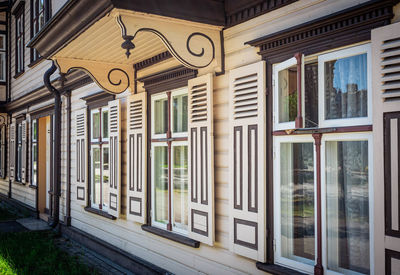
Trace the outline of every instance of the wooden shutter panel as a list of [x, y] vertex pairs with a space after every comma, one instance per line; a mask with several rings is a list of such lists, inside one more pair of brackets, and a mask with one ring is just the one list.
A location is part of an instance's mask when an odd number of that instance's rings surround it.
[[232, 70], [229, 74], [229, 97], [230, 103], [229, 107], [230, 125], [230, 147], [229, 151], [230, 171], [230, 236], [231, 250], [240, 255], [260, 261], [265, 263], [266, 229], [265, 215], [266, 209], [265, 196], [266, 174], [266, 142], [265, 125], [266, 121], [265, 78], [265, 61], [255, 63]]
[[76, 111], [76, 131], [75, 135], [76, 141], [76, 198], [78, 203], [85, 206], [87, 205], [87, 169], [88, 165], [87, 150], [88, 146], [87, 142], [87, 113], [86, 108]]
[[374, 208], [374, 234], [374, 239], [384, 243], [375, 247], [375, 274], [397, 274], [399, 267], [400, 247], [392, 244], [400, 242], [400, 135], [400, 21], [383, 27], [372, 30], [371, 35], [372, 78], [373, 126], [373, 160]]
[[21, 181], [22, 183], [26, 183], [27, 179], [27, 129], [28, 125], [26, 120], [23, 120], [21, 124], [22, 128], [22, 132], [21, 136], [22, 142], [22, 146], [21, 151], [22, 149], [21, 166]]
[[189, 237], [209, 245], [213, 245], [215, 236], [214, 207], [214, 147], [213, 124], [213, 77], [210, 73], [188, 81], [188, 111], [189, 115], [188, 126], [188, 134], [189, 154], [188, 158], [189, 170], [189, 186], [188, 190], [189, 194], [189, 215], [188, 219], [189, 225]]
[[145, 223], [146, 219], [146, 209], [147, 165], [147, 141], [146, 128], [147, 124], [146, 115], [146, 109], [147, 105], [146, 101], [147, 97], [145, 92], [132, 95], [128, 98], [127, 109], [128, 107], [127, 128], [127, 165], [127, 219], [133, 221], [141, 223]]
[[121, 168], [120, 157], [121, 153], [120, 130], [120, 100], [119, 99], [108, 102], [109, 112], [109, 142], [110, 158], [109, 165], [110, 163], [109, 198], [109, 206], [108, 213], [113, 216], [119, 217], [121, 207], [120, 202], [121, 197], [120, 193], [121, 189]]
[[16, 143], [15, 145], [16, 139], [15, 141], [16, 133], [16, 124], [14, 123], [13, 122], [10, 126], [10, 144], [9, 149], [10, 147], [9, 158], [9, 173], [10, 171], [9, 177], [11, 181], [14, 181], [15, 179], [15, 157]]
[[6, 132], [7, 128], [5, 124], [4, 123], [1, 127], [1, 157], [0, 155], [1, 161], [1, 165], [0, 170], [1, 168], [1, 178], [5, 179], [6, 163], [6, 151], [5, 153], [6, 147]]

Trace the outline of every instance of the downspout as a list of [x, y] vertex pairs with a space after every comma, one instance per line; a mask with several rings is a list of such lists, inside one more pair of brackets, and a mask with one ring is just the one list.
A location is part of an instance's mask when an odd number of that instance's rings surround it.
[[61, 93], [55, 87], [51, 85], [50, 77], [57, 69], [57, 68], [53, 60], [51, 67], [45, 72], [44, 77], [44, 84], [49, 91], [54, 95], [54, 126], [54, 152], [53, 163], [54, 175], [55, 175], [53, 183], [53, 218], [50, 224], [49, 224], [52, 228], [56, 227], [59, 222], [59, 214], [60, 210], [59, 205], [60, 190], [61, 188], [60, 184], [61, 176]]
[[66, 202], [66, 213], [65, 222], [67, 226], [71, 226], [71, 91], [69, 91], [64, 94], [67, 98], [67, 108], [66, 106], [67, 112], [67, 171]]

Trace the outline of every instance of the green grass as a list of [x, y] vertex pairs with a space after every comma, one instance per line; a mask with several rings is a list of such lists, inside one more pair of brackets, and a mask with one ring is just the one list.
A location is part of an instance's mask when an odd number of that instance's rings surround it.
[[0, 234], [0, 274], [74, 274], [97, 274], [96, 270], [91, 269], [80, 262], [78, 257], [69, 255], [54, 244], [55, 233], [47, 231], [39, 232], [24, 232]]

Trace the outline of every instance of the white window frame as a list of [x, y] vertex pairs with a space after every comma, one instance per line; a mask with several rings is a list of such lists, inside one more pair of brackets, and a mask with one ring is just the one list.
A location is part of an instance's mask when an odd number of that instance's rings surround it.
[[162, 92], [162, 93], [154, 95], [151, 96], [151, 138], [153, 139], [166, 138], [167, 136], [167, 132], [166, 132], [162, 134], [155, 134], [155, 118], [154, 114], [155, 106], [155, 101], [162, 99], [164, 99], [168, 100], [168, 97], [166, 93], [164, 92]]
[[[150, 152], [151, 158], [151, 210], [151, 225], [166, 230], [167, 230], [167, 224], [160, 223], [155, 220], [155, 194], [154, 167], [155, 167], [154, 163], [155, 159], [154, 155], [154, 147], [166, 147], [168, 150], [168, 146], [165, 141], [158, 141], [156, 142], [151, 142], [151, 154]], [[163, 139], [167, 138], [167, 132], [164, 134], [155, 134], [154, 111], [155, 113], [155, 101], [162, 99], [167, 99], [168, 101], [167, 90], [156, 94], [151, 95], [151, 139]], [[188, 88], [186, 87], [176, 89], [171, 90], [171, 106], [169, 106], [169, 110], [171, 117], [171, 137], [173, 138], [188, 137], [189, 127], [187, 132], [173, 133], [173, 107], [172, 105], [173, 97], [178, 95], [187, 94], [188, 96]], [[173, 194], [171, 194], [171, 213], [172, 231], [167, 232], [172, 232], [177, 233], [181, 235], [187, 236], [189, 232], [188, 230], [184, 230], [173, 225], [174, 218], [173, 215], [174, 211], [173, 206]], [[188, 146], [188, 141], [172, 141], [171, 148], [171, 166], [174, 160], [173, 155], [173, 146], [179, 146], [184, 145]], [[173, 178], [171, 174], [171, 186], [173, 189]], [[191, 198], [188, 192], [188, 200]], [[188, 123], [189, 121], [189, 113], [188, 115]], [[172, 190], [167, 191], [172, 193]], [[188, 105], [189, 103], [189, 97], [188, 99]], [[189, 223], [188, 228], [189, 230]]]
[[[172, 202], [171, 209], [172, 232], [177, 232], [181, 234], [182, 235], [188, 235], [189, 224], [188, 223], [187, 230], [182, 229], [178, 227], [174, 226], [174, 206], [173, 191], [172, 189], [171, 191], [171, 204]], [[188, 141], [176, 141], [172, 143], [171, 148], [171, 165], [173, 165], [174, 161], [174, 152], [173, 154], [174, 147], [179, 146], [184, 146], [188, 147]], [[174, 177], [171, 175], [171, 187], [173, 190], [174, 183]], [[189, 203], [189, 198], [190, 200], [189, 192], [188, 195], [188, 199], [187, 203]], [[171, 167], [171, 173], [172, 175], [173, 173], [173, 167]], [[188, 222], [189, 214], [191, 213], [188, 213], [187, 220]], [[186, 205], [186, 208], [188, 208], [188, 205]]]
[[[371, 55], [371, 47], [370, 43], [365, 44], [331, 52], [324, 54], [318, 56], [318, 102], [319, 128], [334, 127], [365, 125], [372, 124], [372, 78]], [[324, 79], [325, 73], [325, 68], [324, 63], [330, 61], [358, 55], [365, 53], [367, 54], [367, 109], [368, 114], [367, 117], [348, 118], [332, 119], [325, 119], [325, 83]]]
[[[274, 186], [274, 235], [275, 248], [274, 257], [274, 262], [279, 265], [285, 266], [289, 268], [293, 268], [307, 273], [313, 273], [317, 255], [317, 216], [316, 210], [317, 198], [316, 187], [317, 189], [316, 180], [317, 175], [316, 162], [316, 154], [314, 138], [310, 135], [298, 135], [294, 136], [274, 136], [274, 155], [273, 166], [274, 178], [273, 182]], [[314, 213], [315, 235], [315, 255], [314, 264], [311, 265], [286, 258], [281, 256], [281, 194], [280, 171], [280, 147], [281, 143], [313, 143], [314, 171]]]
[[[151, 214], [151, 218], [152, 226], [154, 226], [162, 229], [167, 230], [167, 224], [164, 224], [155, 220], [155, 211], [156, 207], [155, 198], [155, 191], [154, 170], [155, 164], [154, 166], [155, 161], [155, 157], [154, 150], [155, 147], [165, 147], [168, 153], [168, 145], [164, 142], [152, 142], [151, 145], [151, 195], [152, 205], [151, 210], [152, 208]], [[171, 205], [171, 209], [172, 211], [172, 207]], [[168, 200], [168, 196], [167, 199]]]
[[[90, 169], [89, 174], [90, 172], [90, 207], [100, 210], [99, 204], [95, 204], [93, 201], [94, 179], [93, 177], [94, 173], [93, 168], [94, 170], [93, 163], [93, 148], [100, 148], [100, 169], [103, 170], [104, 166], [104, 160], [103, 158], [104, 148], [109, 148], [110, 144], [102, 144], [101, 148], [99, 144], [91, 144], [100, 141], [99, 139], [93, 138], [93, 114], [98, 113], [100, 114], [100, 136], [103, 137], [103, 115], [104, 111], [110, 111], [107, 105], [101, 106], [89, 110], [90, 118], [90, 156], [89, 154]], [[107, 183], [102, 182], [104, 177], [103, 172], [100, 181], [102, 195], [100, 199], [102, 203], [101, 211], [107, 212], [109, 206], [105, 206], [103, 199], [105, 195], [103, 186]], [[107, 138], [102, 138], [102, 142], [109, 142], [109, 137]], [[110, 154], [109, 159], [108, 165], [110, 170]], [[101, 112], [99, 111], [101, 107]], [[109, 115], [108, 118], [109, 121]]]
[[295, 57], [293, 57], [289, 59], [280, 63], [276, 64], [273, 65], [273, 89], [274, 91], [273, 96], [274, 100], [273, 104], [274, 104], [273, 118], [273, 122], [274, 130], [296, 129], [295, 128], [295, 120], [288, 122], [284, 122], [280, 123], [279, 120], [279, 112], [280, 114], [279, 105], [279, 94], [278, 96], [279, 88], [279, 72], [293, 66], [297, 64], [297, 61]]
[[[188, 134], [189, 128], [187, 132], [178, 132], [174, 133], [173, 131], [174, 127], [173, 110], [173, 97], [186, 94], [188, 97], [188, 91], [187, 87], [185, 87], [183, 88], [177, 89], [171, 92], [171, 104], [170, 108], [171, 118], [171, 133], [172, 137], [188, 137]], [[189, 113], [188, 115], [188, 122], [189, 120]], [[189, 97], [188, 99], [188, 105], [189, 103]]]
[[[327, 238], [326, 215], [327, 211], [326, 208], [327, 203], [326, 194], [327, 189], [326, 182], [326, 141], [368, 141], [368, 167], [373, 168], [373, 136], [372, 132], [360, 132], [358, 133], [352, 133], [330, 134], [323, 135], [321, 142], [321, 205], [325, 207], [321, 207], [321, 216], [323, 217], [321, 222], [322, 226], [322, 261], [325, 273], [328, 275], [338, 275], [342, 274], [328, 269], [327, 262], [327, 258], [328, 254], [327, 249]], [[373, 173], [373, 169], [368, 169], [368, 180], [369, 212], [369, 222], [370, 258], [369, 260], [370, 264], [370, 274], [374, 274], [374, 223], [370, 221], [374, 221], [374, 206]], [[343, 269], [347, 274], [356, 275], [360, 275], [361, 273]]]
[[[38, 175], [37, 173], [35, 178], [35, 176], [34, 169], [35, 171], [34, 162], [34, 155], [36, 150], [37, 156], [37, 164], [36, 171], [38, 174], [38, 165], [39, 159], [38, 152], [39, 154], [38, 147], [38, 131], [39, 133], [38, 124], [38, 119], [34, 119], [32, 120], [31, 135], [32, 139], [31, 140], [31, 165], [32, 166], [31, 173], [31, 185], [36, 186], [37, 186]], [[35, 126], [36, 128], [36, 136], [35, 138], [34, 132]], [[33, 148], [36, 147], [36, 149]]]

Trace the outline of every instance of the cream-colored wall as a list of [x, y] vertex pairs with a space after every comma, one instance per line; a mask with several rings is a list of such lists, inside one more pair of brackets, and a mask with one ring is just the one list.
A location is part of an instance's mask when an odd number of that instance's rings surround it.
[[[255, 261], [236, 255], [229, 251], [229, 227], [228, 218], [229, 214], [228, 159], [229, 130], [228, 115], [228, 99], [230, 95], [228, 88], [228, 80], [229, 70], [258, 61], [262, 58], [257, 53], [257, 49], [244, 45], [244, 42], [321, 17], [364, 1], [307, 0], [297, 2], [224, 31], [226, 60], [226, 74], [214, 78], [214, 116], [215, 146], [215, 170], [216, 242], [213, 248], [202, 243], [197, 250], [143, 231], [137, 223], [127, 222], [125, 216], [126, 211], [125, 200], [125, 173], [122, 174], [122, 217], [114, 221], [84, 211], [82, 206], [76, 203], [75, 166], [76, 161], [74, 136], [75, 128], [74, 111], [84, 107], [84, 102], [79, 98], [100, 90], [93, 84], [72, 92], [72, 142], [71, 147], [72, 167], [71, 180], [72, 184], [71, 207], [72, 225], [109, 242], [124, 250], [178, 274], [185, 274], [201, 272], [211, 274], [230, 274], [235, 273], [266, 274], [256, 269]], [[167, 67], [177, 65], [175, 61], [168, 61], [140, 72], [139, 77], [160, 71]], [[125, 171], [126, 132], [124, 127], [122, 135], [123, 161], [123, 171]], [[66, 146], [65, 131], [63, 131], [63, 152]], [[65, 181], [63, 180], [63, 194], [65, 194]], [[121, 126], [125, 127], [125, 114]], [[127, 94], [121, 94], [118, 98], [124, 98]], [[63, 166], [65, 162], [66, 154], [63, 154]], [[61, 219], [65, 212], [62, 205], [62, 213]], [[200, 70], [199, 75], [205, 72]]]

